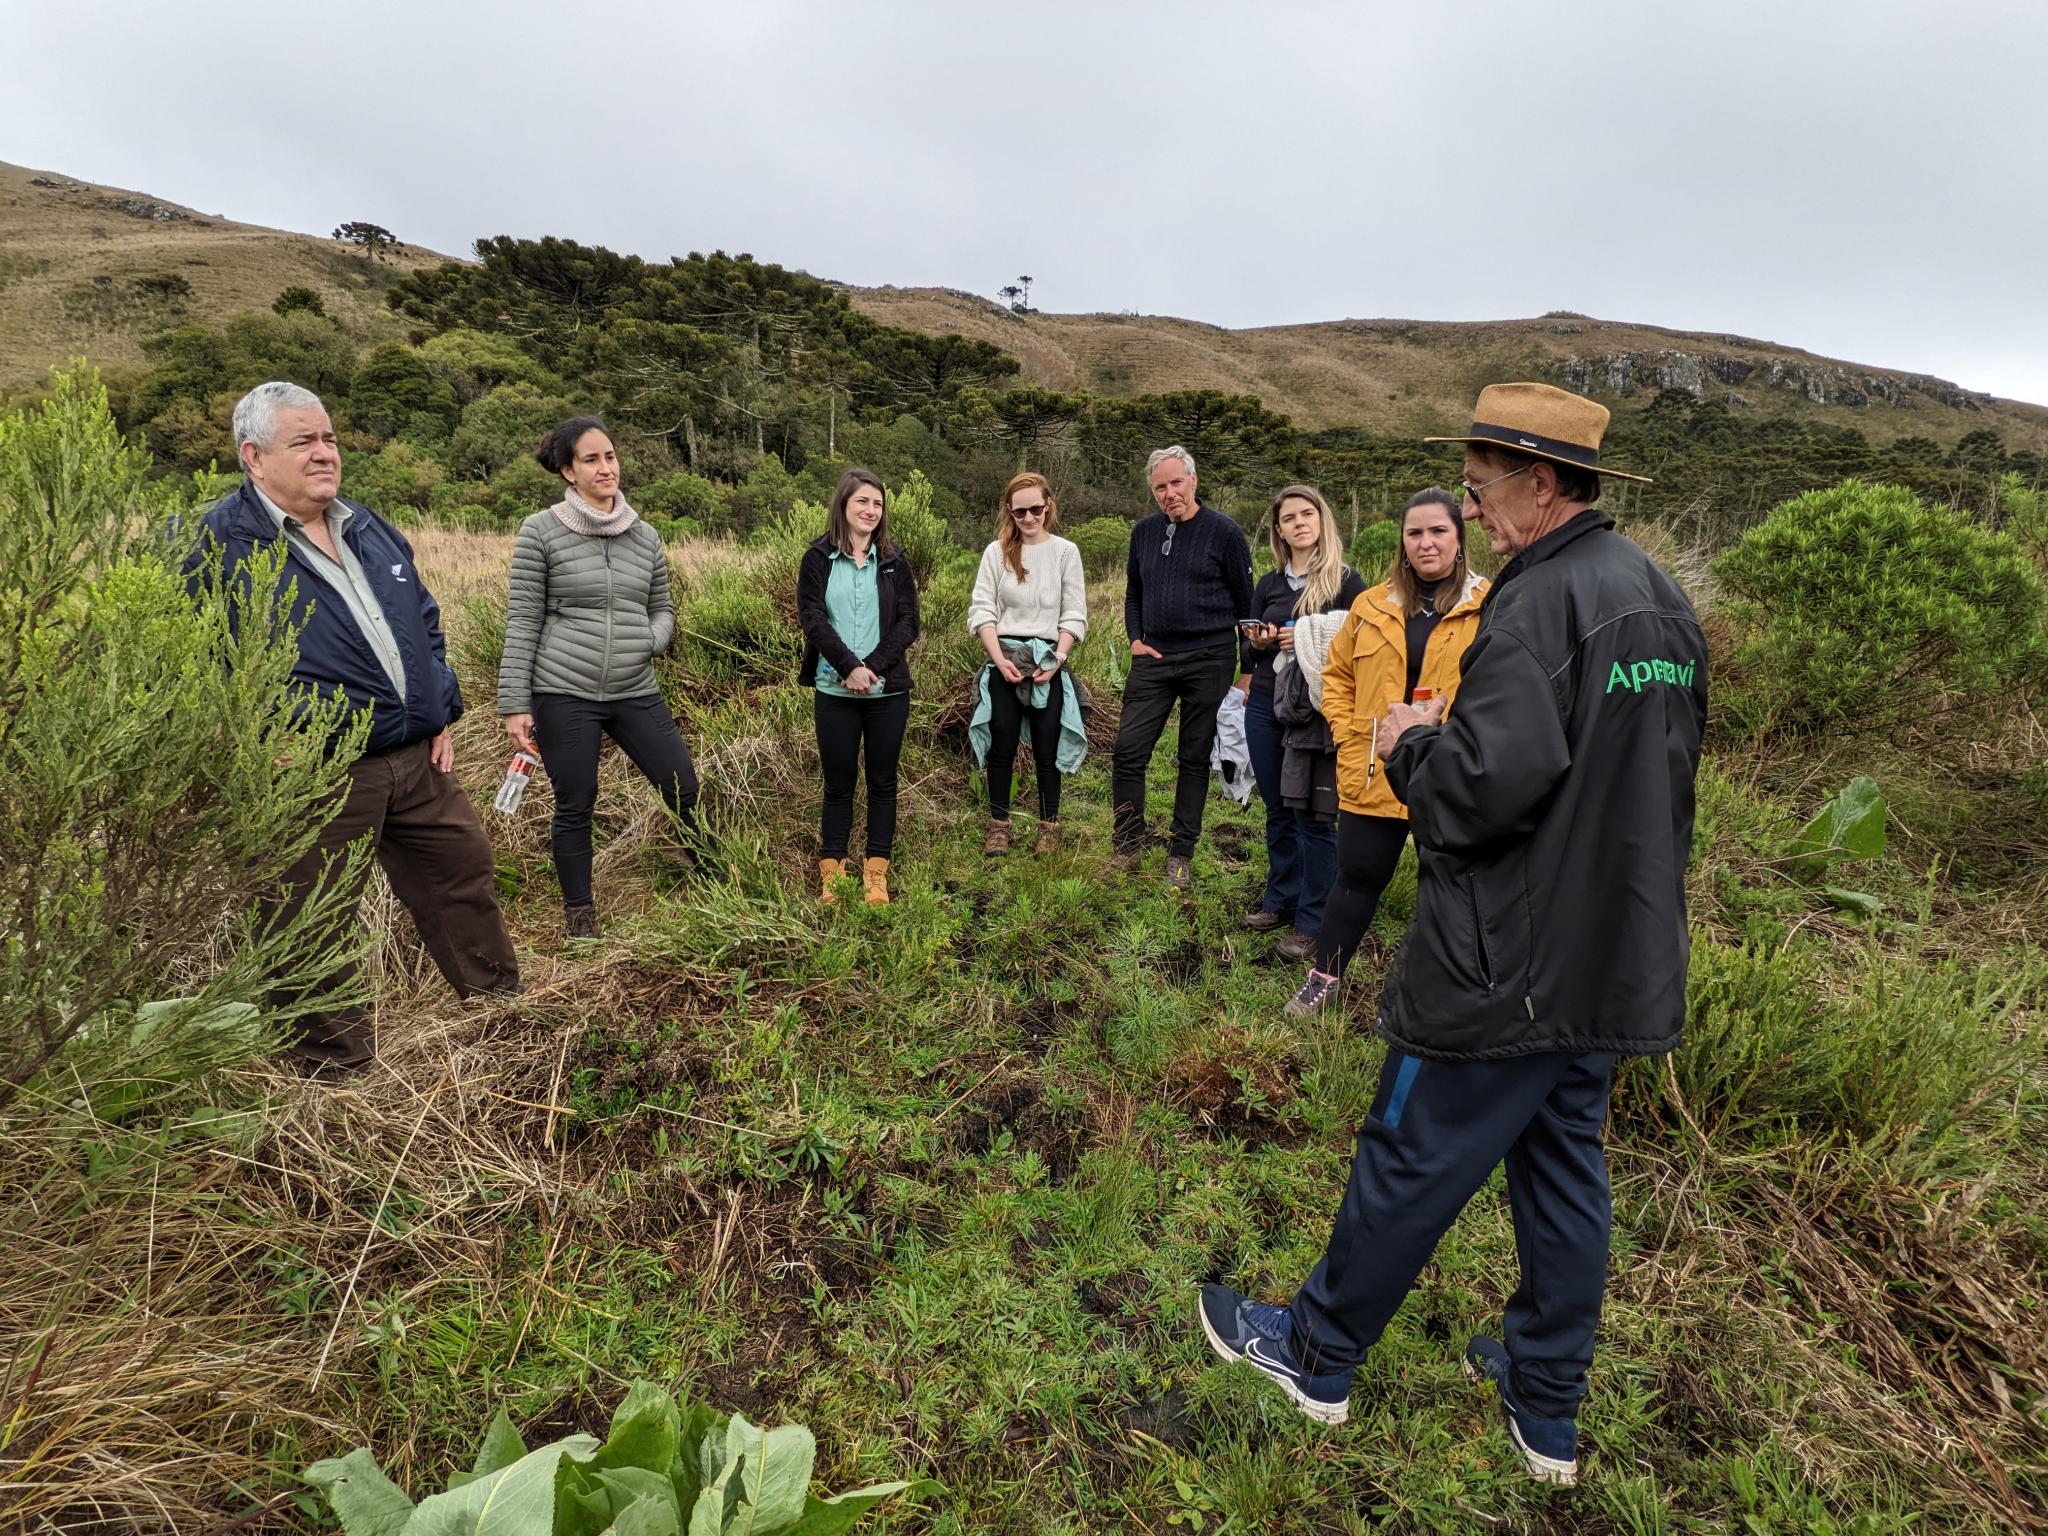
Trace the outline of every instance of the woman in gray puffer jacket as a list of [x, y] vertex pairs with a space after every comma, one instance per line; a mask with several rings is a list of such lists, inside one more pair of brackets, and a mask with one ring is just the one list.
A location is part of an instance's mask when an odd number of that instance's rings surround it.
[[651, 659], [666, 650], [675, 632], [669, 568], [663, 540], [632, 509], [619, 490], [619, 458], [608, 431], [597, 418], [576, 417], [549, 432], [536, 457], [566, 482], [564, 501], [525, 520], [519, 531], [511, 568], [508, 617], [496, 706], [514, 746], [539, 756], [555, 791], [551, 843], [570, 938], [595, 937], [591, 828], [602, 734], [608, 734], [659, 791], [689, 843], [700, 786], [688, 749], [659, 691]]

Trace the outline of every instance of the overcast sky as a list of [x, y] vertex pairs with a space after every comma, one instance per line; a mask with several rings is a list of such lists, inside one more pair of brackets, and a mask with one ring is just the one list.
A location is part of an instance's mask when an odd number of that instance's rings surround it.
[[0, 97], [0, 158], [151, 193], [240, 220], [323, 233], [347, 218], [380, 222], [408, 241], [463, 255], [477, 236], [554, 234], [656, 257], [722, 247], [856, 284], [943, 285], [987, 294], [1025, 272], [1041, 309], [1171, 314], [1232, 326], [1358, 317], [1489, 320], [1566, 307], [1606, 318], [1750, 335], [1857, 362], [1934, 373], [1966, 387], [2048, 404], [2048, 115], [2043, 106], [2048, 6], [2017, 0], [1724, 0], [1686, 8], [1635, 0], [1432, 0], [1428, 3], [1041, 3], [626, 0], [356, 0], [302, 6], [227, 0], [0, 0], [9, 79]]

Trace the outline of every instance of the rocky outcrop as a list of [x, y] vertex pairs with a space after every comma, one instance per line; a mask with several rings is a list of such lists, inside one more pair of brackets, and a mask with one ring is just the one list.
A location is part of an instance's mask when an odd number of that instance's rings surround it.
[[[1923, 376], [1868, 372], [1816, 359], [1774, 357], [1761, 362], [1734, 354], [1710, 353], [1680, 349], [1634, 349], [1564, 357], [1552, 367], [1558, 383], [1579, 393], [1603, 394], [1623, 398], [1677, 389], [1703, 400], [1715, 384], [1797, 392], [1813, 404], [1862, 408], [1878, 404], [1906, 410], [1923, 401], [1966, 410], [1979, 410], [1985, 399], [1945, 381]], [[1749, 405], [1751, 399], [1730, 389], [1720, 393], [1725, 403]]]

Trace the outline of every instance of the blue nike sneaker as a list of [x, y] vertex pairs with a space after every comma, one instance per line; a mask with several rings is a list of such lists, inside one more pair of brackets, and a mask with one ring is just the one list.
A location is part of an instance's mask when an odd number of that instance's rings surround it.
[[1521, 1403], [1513, 1388], [1511, 1360], [1504, 1346], [1492, 1337], [1476, 1336], [1467, 1345], [1464, 1358], [1468, 1376], [1493, 1383], [1499, 1393], [1503, 1415], [1510, 1437], [1529, 1474], [1538, 1481], [1565, 1486], [1574, 1486], [1578, 1472], [1576, 1418], [1543, 1418], [1532, 1413]]
[[1347, 1422], [1351, 1369], [1314, 1376], [1296, 1360], [1293, 1349], [1291, 1315], [1287, 1307], [1254, 1301], [1227, 1287], [1207, 1283], [1201, 1287], [1199, 1315], [1204, 1334], [1213, 1350], [1227, 1362], [1245, 1361], [1278, 1383], [1292, 1404], [1312, 1420], [1329, 1426]]

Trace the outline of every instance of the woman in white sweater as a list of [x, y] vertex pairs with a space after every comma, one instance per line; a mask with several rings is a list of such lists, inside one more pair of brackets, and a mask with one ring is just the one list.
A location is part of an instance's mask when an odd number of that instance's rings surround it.
[[967, 627], [981, 639], [991, 661], [982, 678], [990, 698], [990, 738], [986, 760], [990, 821], [983, 853], [992, 856], [1008, 853], [1011, 841], [1010, 805], [1015, 758], [1025, 723], [1029, 722], [1039, 795], [1039, 828], [1031, 852], [1048, 853], [1058, 849], [1061, 776], [1057, 761], [1064, 704], [1063, 668], [1070, 649], [1085, 637], [1088, 621], [1083, 567], [1077, 545], [1055, 534], [1059, 516], [1046, 478], [1033, 472], [1016, 475], [1005, 488], [997, 533], [981, 558], [968, 611]]

